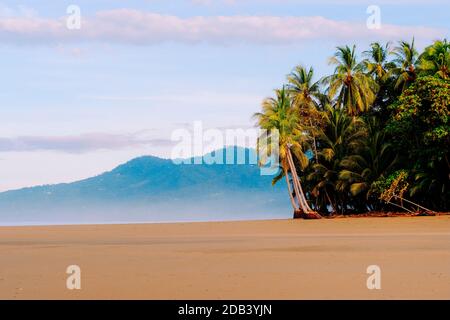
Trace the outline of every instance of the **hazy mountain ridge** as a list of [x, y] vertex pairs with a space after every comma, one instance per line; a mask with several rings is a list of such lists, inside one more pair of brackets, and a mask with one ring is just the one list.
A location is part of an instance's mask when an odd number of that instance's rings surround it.
[[[223, 215], [223, 219], [239, 218], [241, 215], [272, 214], [288, 213], [289, 208], [284, 185], [271, 186], [272, 176], [261, 176], [259, 167], [255, 164], [176, 164], [171, 160], [148, 156], [143, 156], [129, 161], [108, 172], [86, 179], [70, 183], [34, 187], [0, 193], [0, 223], [9, 223], [25, 221], [40, 221], [40, 217], [50, 215], [43, 220], [59, 221], [69, 217], [71, 221], [79, 218], [86, 222], [95, 216], [98, 220], [108, 222], [112, 218], [122, 221], [133, 220], [138, 217], [144, 220], [154, 221], [164, 220], [164, 213], [173, 218], [167, 220], [196, 220], [200, 214], [207, 220], [210, 215]], [[247, 159], [254, 150], [244, 149]], [[224, 153], [224, 158], [231, 148], [215, 151]], [[238, 149], [234, 149], [236, 158]]]

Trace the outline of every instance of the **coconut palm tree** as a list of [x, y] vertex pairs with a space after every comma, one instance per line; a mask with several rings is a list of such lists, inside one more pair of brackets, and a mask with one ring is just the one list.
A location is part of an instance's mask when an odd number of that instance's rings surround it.
[[363, 61], [368, 73], [376, 80], [379, 85], [383, 83], [387, 80], [391, 74], [393, 69], [395, 66], [392, 61], [387, 60], [392, 53], [389, 42], [384, 45], [384, 46], [377, 42], [370, 44], [371, 49], [363, 52], [366, 57], [367, 58]]
[[300, 108], [310, 109], [314, 108], [319, 110], [321, 107], [321, 103], [325, 95], [321, 91], [320, 85], [320, 81], [314, 81], [314, 69], [311, 67], [307, 69], [299, 64], [287, 77], [288, 82], [287, 87], [288, 91], [292, 98], [294, 106]]
[[340, 109], [334, 109], [330, 107], [325, 115], [325, 127], [319, 130], [319, 134], [318, 139], [321, 147], [319, 153], [319, 163], [312, 165], [313, 171], [309, 174], [307, 178], [313, 185], [312, 194], [327, 202], [330, 207], [332, 212], [344, 212], [348, 201], [342, 192], [342, 186], [338, 176], [341, 169], [341, 161], [360, 147], [362, 138], [366, 135], [364, 123], [359, 117], [351, 117], [344, 111]]
[[450, 204], [450, 179], [448, 175], [442, 174], [444, 172], [448, 172], [448, 164], [446, 164], [442, 161], [435, 161], [434, 159], [429, 161], [426, 167], [413, 171], [414, 175], [414, 183], [409, 192], [409, 195], [428, 206], [435, 208], [448, 208]]
[[[354, 197], [364, 194], [362, 201], [365, 207], [361, 209], [367, 211], [375, 208], [367, 208], [367, 201], [373, 193], [373, 183], [378, 180], [386, 178], [393, 169], [399, 158], [394, 153], [391, 144], [387, 142], [385, 133], [382, 131], [374, 118], [366, 121], [367, 135], [363, 140], [362, 146], [358, 149], [356, 153], [348, 156], [343, 159], [340, 164], [342, 168], [339, 174], [339, 180], [341, 180], [343, 189], [348, 189]], [[368, 203], [377, 203], [376, 198], [375, 200]]]
[[[280, 165], [287, 182], [290, 198], [294, 211], [294, 218], [302, 217], [313, 218], [320, 218], [320, 215], [312, 210], [307, 201], [297, 173], [295, 159], [301, 169], [306, 168], [309, 161], [303, 150], [307, 144], [307, 139], [301, 127], [298, 114], [293, 107], [291, 100], [285, 88], [275, 90], [276, 98], [266, 98], [262, 104], [262, 112], [258, 113], [254, 115], [260, 128], [268, 131], [268, 134], [258, 140], [258, 154], [262, 155], [271, 154], [273, 150], [268, 150], [272, 145], [271, 140], [274, 139], [274, 134], [277, 134], [279, 151]], [[266, 159], [262, 158], [259, 164], [264, 165]]]
[[402, 91], [417, 78], [418, 58], [418, 53], [416, 49], [415, 50], [414, 38], [411, 43], [400, 41], [398, 46], [394, 50], [395, 59], [393, 60], [396, 66], [394, 70], [397, 77], [395, 84], [395, 88]]
[[393, 51], [389, 42], [384, 45], [377, 42], [370, 44], [370, 49], [363, 52], [365, 58], [364, 62], [367, 73], [375, 80], [378, 86], [376, 97], [372, 104], [370, 113], [386, 121], [390, 114], [389, 106], [394, 102], [397, 97], [397, 93], [393, 90], [394, 84], [393, 85], [394, 80], [393, 73], [396, 67], [394, 62], [389, 58], [393, 55]]
[[450, 43], [446, 39], [442, 40], [435, 41], [433, 45], [427, 47], [424, 51], [420, 56], [419, 61], [420, 68], [423, 73], [429, 75], [436, 75], [443, 79], [450, 79]]
[[336, 99], [336, 106], [343, 108], [351, 115], [354, 116], [360, 113], [368, 110], [375, 99], [377, 90], [377, 84], [372, 78], [365, 73], [365, 64], [357, 61], [354, 45], [353, 48], [346, 46], [344, 47], [337, 47], [337, 50], [333, 57], [330, 58], [329, 63], [335, 66], [335, 70], [333, 75], [324, 78], [323, 82], [328, 85], [328, 94], [331, 99]]
[[312, 67], [307, 69], [299, 64], [287, 77], [288, 82], [287, 87], [288, 91], [293, 103], [294, 108], [298, 111], [301, 124], [305, 130], [312, 139], [312, 146], [316, 162], [318, 161], [316, 137], [317, 128], [321, 125], [322, 118], [320, 110], [323, 108], [324, 101], [326, 103], [327, 99], [326, 95], [322, 93], [320, 86], [320, 81], [314, 81], [314, 71]]

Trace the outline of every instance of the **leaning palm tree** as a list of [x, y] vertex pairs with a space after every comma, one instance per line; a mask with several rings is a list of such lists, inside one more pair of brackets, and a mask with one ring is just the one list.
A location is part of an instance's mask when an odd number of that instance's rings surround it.
[[424, 51], [419, 58], [419, 63], [421, 71], [425, 74], [432, 75], [436, 75], [443, 79], [450, 79], [450, 43], [445, 39], [443, 40], [434, 41], [433, 45], [427, 47]]
[[330, 58], [329, 63], [335, 66], [335, 70], [333, 75], [324, 78], [323, 82], [328, 85], [328, 94], [331, 99], [335, 98], [337, 106], [345, 109], [350, 115], [354, 116], [360, 113], [368, 110], [375, 99], [378, 87], [375, 81], [365, 73], [365, 64], [357, 61], [354, 45], [353, 48], [346, 46], [344, 47], [337, 47], [337, 50], [333, 57]]
[[393, 69], [395, 66], [392, 62], [388, 60], [389, 57], [392, 53], [389, 42], [384, 45], [384, 46], [377, 42], [371, 44], [371, 49], [363, 52], [366, 57], [364, 61], [365, 66], [369, 74], [374, 77], [378, 84], [384, 83], [388, 79], [391, 74]]
[[395, 71], [397, 78], [395, 84], [395, 88], [402, 91], [407, 88], [408, 85], [415, 81], [417, 76], [418, 58], [418, 53], [416, 49], [415, 50], [414, 38], [411, 43], [400, 41], [398, 46], [394, 50], [395, 59], [393, 60], [396, 65]]
[[[282, 173], [285, 177], [287, 182], [290, 199], [294, 210], [294, 218], [302, 217], [309, 218], [320, 218], [320, 215], [311, 209], [307, 201], [297, 173], [294, 155], [301, 169], [307, 168], [308, 163], [308, 159], [303, 151], [307, 141], [307, 139], [300, 125], [298, 113], [293, 109], [291, 100], [284, 87], [275, 91], [277, 97], [273, 98], [266, 98], [262, 104], [262, 112], [258, 113], [254, 115], [260, 128], [268, 131], [267, 135], [261, 137], [258, 141], [258, 154], [263, 155], [272, 154], [274, 150], [269, 150], [272, 146], [272, 140], [275, 133], [278, 135], [278, 144], [280, 163]], [[260, 164], [264, 165], [266, 159], [260, 158]]]

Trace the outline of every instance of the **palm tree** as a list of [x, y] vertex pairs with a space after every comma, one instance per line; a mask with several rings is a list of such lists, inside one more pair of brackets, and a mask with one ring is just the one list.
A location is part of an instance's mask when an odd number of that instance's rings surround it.
[[[307, 201], [297, 174], [296, 166], [294, 160], [295, 157], [301, 169], [306, 168], [309, 160], [303, 151], [304, 147], [307, 143], [307, 139], [300, 125], [298, 113], [294, 109], [290, 98], [284, 87], [275, 91], [276, 98], [266, 98], [262, 104], [262, 112], [258, 113], [254, 115], [260, 128], [268, 131], [268, 134], [258, 140], [258, 154], [264, 154], [272, 153], [273, 150], [268, 150], [272, 144], [271, 141], [275, 132], [278, 136], [280, 165], [287, 182], [290, 198], [294, 211], [294, 218], [302, 217], [315, 218], [321, 217], [311, 209]], [[264, 165], [266, 159], [262, 158], [259, 164]], [[291, 179], [288, 178], [291, 173]], [[291, 181], [293, 187], [291, 189]]]
[[314, 69], [311, 67], [307, 69], [299, 64], [287, 77], [288, 83], [287, 88], [289, 93], [292, 97], [294, 106], [299, 108], [310, 109], [320, 109], [323, 99], [325, 95], [321, 92], [320, 85], [320, 81], [313, 81], [314, 75]]
[[393, 51], [389, 42], [384, 45], [377, 42], [370, 44], [370, 50], [364, 51], [363, 53], [366, 58], [363, 62], [364, 62], [368, 75], [372, 77], [376, 82], [378, 86], [378, 89], [375, 100], [373, 101], [370, 113], [386, 121], [390, 114], [389, 106], [394, 102], [397, 97], [397, 93], [393, 89], [395, 80], [392, 76], [396, 66], [394, 62], [389, 59], [393, 54]]
[[402, 91], [410, 84], [415, 81], [417, 75], [418, 57], [418, 53], [416, 49], [415, 50], [414, 38], [411, 43], [400, 41], [398, 46], [394, 49], [394, 53], [395, 57], [394, 62], [396, 64], [396, 68], [394, 70], [397, 76], [397, 79], [395, 83], [395, 88]]
[[[440, 208], [438, 207], [448, 208], [450, 203], [450, 181], [449, 177], [441, 173], [449, 170], [443, 162], [431, 161], [424, 169], [415, 170], [414, 179], [414, 183], [408, 194], [412, 197], [419, 197], [418, 200], [433, 208]], [[423, 195], [421, 197], [417, 196]]]
[[333, 57], [330, 58], [330, 64], [335, 65], [335, 70], [333, 75], [324, 78], [323, 82], [329, 85], [328, 92], [330, 99], [336, 98], [336, 106], [345, 108], [349, 115], [354, 116], [369, 109], [376, 97], [377, 85], [373, 79], [365, 73], [365, 65], [361, 62], [357, 62], [354, 45], [352, 49], [346, 45], [345, 47], [337, 47], [337, 50]]
[[392, 53], [389, 42], [384, 45], [384, 46], [377, 42], [371, 44], [371, 49], [363, 52], [366, 57], [364, 61], [365, 66], [369, 74], [374, 77], [378, 84], [384, 83], [391, 74], [393, 69], [395, 66], [388, 58]]
[[351, 117], [345, 112], [339, 109], [334, 109], [330, 107], [325, 116], [325, 127], [319, 130], [318, 140], [321, 147], [319, 154], [319, 163], [313, 165], [313, 172], [308, 175], [307, 179], [314, 184], [312, 192], [316, 197], [321, 197], [331, 208], [332, 212], [345, 211], [347, 200], [339, 190], [342, 190], [339, 179], [339, 173], [341, 169], [341, 162], [347, 155], [351, 154], [361, 146], [361, 140], [366, 134], [364, 123], [359, 117]]
[[439, 40], [434, 42], [434, 44], [426, 48], [419, 58], [419, 63], [421, 71], [426, 74], [432, 75], [436, 75], [443, 79], [450, 79], [450, 44], [445, 38], [443, 41]]
[[[387, 178], [388, 174], [391, 172], [398, 159], [394, 153], [391, 144], [387, 142], [385, 134], [378, 125], [373, 117], [367, 121], [366, 127], [368, 131], [362, 145], [355, 154], [350, 155], [344, 158], [341, 162], [342, 169], [339, 174], [339, 178], [342, 182], [342, 189], [348, 188], [351, 194], [355, 197], [364, 194], [363, 202], [365, 211], [375, 209], [373, 208], [367, 208], [366, 202], [373, 193], [373, 183], [381, 179]], [[375, 203], [378, 201], [372, 201], [368, 203]]]
[[321, 118], [321, 114], [320, 110], [327, 99], [326, 95], [321, 92], [320, 85], [320, 81], [313, 81], [314, 75], [314, 71], [312, 67], [308, 69], [299, 65], [288, 75], [287, 79], [288, 81], [287, 88], [293, 102], [293, 105], [299, 113], [301, 125], [308, 132], [312, 139], [313, 150], [316, 162], [318, 161], [316, 135], [317, 127], [320, 126]]

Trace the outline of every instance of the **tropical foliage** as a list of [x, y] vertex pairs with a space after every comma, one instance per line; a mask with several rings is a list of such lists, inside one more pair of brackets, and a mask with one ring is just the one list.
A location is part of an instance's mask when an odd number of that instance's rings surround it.
[[423, 211], [448, 211], [450, 204], [450, 110], [450, 45], [445, 39], [436, 41], [419, 53], [414, 42], [399, 41], [397, 45], [374, 43], [359, 58], [355, 46], [338, 47], [329, 62], [335, 67], [333, 74], [317, 79], [312, 67], [297, 66], [287, 77], [287, 81], [280, 90], [275, 90], [275, 97], [264, 99], [261, 112], [255, 115], [259, 126], [264, 129], [277, 129], [279, 133], [280, 161], [281, 170], [274, 183], [285, 177], [295, 215], [317, 218], [321, 215], [360, 213], [371, 211], [403, 210], [412, 212]]
[[[271, 139], [277, 139], [279, 146], [279, 155], [282, 172], [286, 179], [290, 198], [294, 211], [296, 217], [304, 214], [317, 215], [317, 213], [311, 209], [308, 203], [298, 176], [294, 156], [301, 171], [308, 166], [308, 159], [305, 150], [308, 145], [307, 136], [303, 134], [299, 113], [292, 107], [292, 101], [284, 87], [280, 90], [276, 90], [276, 98], [268, 98], [263, 101], [262, 107], [263, 112], [254, 114], [261, 128], [267, 130], [268, 134], [258, 142], [258, 149], [264, 148], [269, 148], [273, 145]], [[259, 150], [259, 154], [271, 154], [273, 150]], [[269, 134], [277, 132], [276, 138]], [[264, 158], [260, 161], [265, 162]]]

